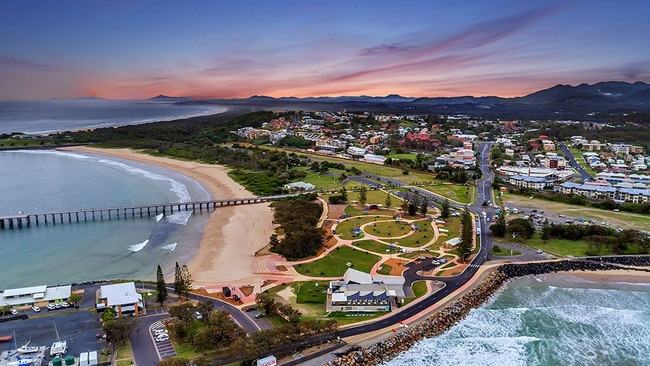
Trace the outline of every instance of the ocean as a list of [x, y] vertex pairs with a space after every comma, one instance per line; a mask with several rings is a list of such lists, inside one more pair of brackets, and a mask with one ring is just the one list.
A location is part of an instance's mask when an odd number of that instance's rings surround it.
[[614, 283], [596, 283], [568, 275], [549, 274], [535, 277], [529, 276], [508, 282], [504, 288], [497, 293], [489, 303], [477, 309], [472, 310], [466, 318], [440, 336], [424, 340], [384, 365], [389, 366], [408, 365], [496, 365], [501, 366], [538, 365], [542, 366], [567, 365], [650, 365], [650, 284]]
[[0, 101], [0, 134], [5, 133], [20, 132], [28, 134], [43, 134], [64, 131], [126, 125], [177, 119], [195, 116], [216, 114], [224, 112], [226, 108], [215, 105], [177, 104], [168, 101], [152, 100], [117, 100], [95, 99], [71, 99], [65, 100], [31, 101]]
[[[95, 280], [123, 278], [153, 280], [159, 263], [166, 275], [173, 275], [175, 263], [187, 264], [196, 252], [209, 215], [205, 212], [177, 212], [165, 217], [139, 217], [71, 223], [61, 223], [0, 230], [0, 245], [3, 259], [0, 274], [0, 290], [25, 286], [67, 284]], [[173, 171], [137, 162], [95, 155], [47, 150], [23, 150], [19, 151], [0, 151], [0, 216], [22, 212], [26, 213], [207, 200], [212, 197], [199, 183]], [[157, 102], [134, 101], [74, 100], [69, 101], [17, 102], [0, 102], [0, 133], [18, 131], [32, 133], [147, 122], [223, 112], [225, 108], [197, 106], [184, 107]]]

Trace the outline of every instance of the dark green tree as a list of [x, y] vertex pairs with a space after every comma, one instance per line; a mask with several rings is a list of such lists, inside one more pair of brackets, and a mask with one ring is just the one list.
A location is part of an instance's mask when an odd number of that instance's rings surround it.
[[181, 284], [181, 291], [185, 296], [185, 298], [189, 300], [189, 292], [192, 290], [193, 286], [193, 280], [188, 268], [186, 264], [181, 267], [181, 274], [180, 278]]
[[392, 199], [391, 198], [390, 193], [387, 193], [386, 198], [384, 204], [386, 209], [390, 209], [392, 203]]
[[496, 237], [504, 237], [506, 233], [507, 226], [505, 218], [505, 211], [503, 210], [497, 217], [497, 218], [496, 222], [489, 227], [490, 230], [492, 235]]
[[426, 215], [427, 214], [429, 202], [427, 197], [425, 196], [423, 196], [421, 201], [420, 204], [419, 210], [422, 215]]
[[361, 206], [365, 206], [365, 205], [367, 201], [367, 190], [365, 186], [362, 186], [359, 191], [359, 204], [360, 202]]
[[441, 203], [440, 208], [441, 206], [441, 211], [440, 216], [444, 219], [450, 217], [450, 204], [448, 199], [446, 199]]
[[462, 228], [461, 237], [461, 241], [457, 248], [458, 254], [463, 258], [468, 259], [469, 255], [465, 253], [470, 253], [472, 249], [474, 237], [473, 228], [473, 223], [472, 216], [468, 210], [464, 210], [461, 219]]
[[162, 306], [167, 299], [168, 297], [166, 285], [164, 275], [160, 265], [158, 265], [157, 270], [157, 277], [156, 288], [157, 292], [156, 297], [156, 301]]
[[180, 297], [181, 293], [183, 289], [182, 284], [181, 272], [181, 268], [178, 262], [176, 262], [175, 265], [174, 287], [174, 292]]
[[102, 327], [108, 339], [118, 345], [123, 346], [129, 341], [131, 334], [133, 330], [137, 324], [138, 320], [135, 318], [128, 316], [124, 316], [116, 318], [105, 321]]
[[343, 202], [347, 202], [348, 198], [347, 191], [345, 187], [341, 187], [339, 191], [341, 197]]
[[414, 198], [413, 197], [408, 201], [407, 208], [407, 209], [409, 216], [412, 216], [416, 214], [418, 207], [418, 205]]
[[542, 227], [540, 237], [543, 241], [544, 242], [548, 241], [550, 238], [552, 228], [548, 219], [545, 219]]

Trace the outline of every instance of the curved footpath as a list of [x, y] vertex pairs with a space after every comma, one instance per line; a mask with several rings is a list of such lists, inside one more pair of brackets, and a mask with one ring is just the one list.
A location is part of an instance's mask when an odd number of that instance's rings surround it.
[[533, 275], [553, 272], [576, 271], [596, 271], [621, 269], [621, 264], [637, 267], [641, 271], [650, 272], [650, 260], [649, 256], [637, 257], [606, 257], [545, 262], [517, 264], [503, 264], [485, 278], [470, 291], [456, 300], [451, 304], [422, 322], [383, 341], [366, 348], [357, 347], [352, 349], [337, 359], [328, 363], [329, 365], [342, 366], [359, 366], [376, 365], [391, 359], [401, 352], [405, 351], [422, 339], [436, 336], [447, 330], [465, 317], [470, 310], [484, 304], [508, 279], [529, 275]]

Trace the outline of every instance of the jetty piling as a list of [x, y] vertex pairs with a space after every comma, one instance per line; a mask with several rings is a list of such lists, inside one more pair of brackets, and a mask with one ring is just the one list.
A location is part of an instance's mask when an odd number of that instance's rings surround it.
[[[128, 218], [128, 210], [131, 210], [131, 215], [134, 219], [138, 211], [141, 218], [145, 216], [156, 216], [160, 213], [166, 214], [172, 214], [183, 211], [194, 211], [198, 208], [199, 212], [203, 212], [204, 206], [206, 211], [215, 210], [219, 207], [238, 205], [262, 203], [267, 202], [277, 197], [273, 196], [271, 197], [256, 197], [244, 199], [228, 199], [204, 201], [144, 205], [102, 208], [82, 209], [59, 211], [32, 213], [23, 213], [0, 216], [0, 230], [17, 228], [30, 227], [35, 222], [37, 227], [42, 222], [47, 226], [50, 222], [50, 218], [52, 224], [65, 223], [96, 221], [98, 217], [100, 220], [109, 219], [119, 218], [122, 212], [125, 219]], [[115, 216], [111, 213], [115, 210]], [[83, 212], [83, 217], [79, 214]]]

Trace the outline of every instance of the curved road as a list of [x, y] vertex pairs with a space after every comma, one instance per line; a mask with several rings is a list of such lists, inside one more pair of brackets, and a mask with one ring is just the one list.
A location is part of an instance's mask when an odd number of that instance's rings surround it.
[[[488, 260], [488, 254], [492, 247], [492, 241], [488, 229], [488, 224], [493, 214], [494, 210], [491, 206], [484, 211], [480, 204], [476, 203], [469, 206], [470, 210], [479, 216], [481, 246], [479, 251], [470, 264], [462, 274], [449, 278], [441, 280], [446, 286], [411, 306], [375, 322], [355, 327], [344, 329], [338, 332], [340, 337], [346, 337], [374, 331], [392, 326], [417, 314], [433, 305], [458, 289], [474, 276], [481, 264]], [[488, 160], [491, 143], [480, 143], [478, 149], [481, 153], [481, 170], [484, 176], [477, 182], [478, 194], [478, 202], [482, 203], [485, 198], [490, 196], [493, 176], [489, 169], [489, 164]], [[413, 187], [413, 189], [433, 200], [440, 202], [445, 198], [419, 188]], [[401, 182], [381, 177], [385, 181], [400, 186], [404, 186]], [[463, 205], [451, 203], [455, 208], [464, 208]]]
[[582, 180], [585, 182], [590, 181], [594, 178], [590, 175], [578, 164], [573, 155], [567, 147], [564, 142], [559, 141], [558, 143], [564, 153], [572, 166], [573, 166], [580, 175]]

